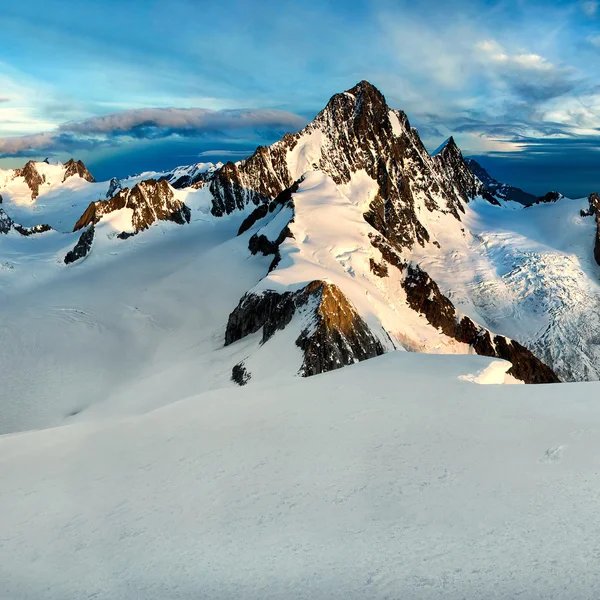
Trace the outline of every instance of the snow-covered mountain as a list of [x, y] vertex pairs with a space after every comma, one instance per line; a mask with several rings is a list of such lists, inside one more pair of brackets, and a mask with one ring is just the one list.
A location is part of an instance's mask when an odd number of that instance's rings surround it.
[[[598, 412], [590, 385], [508, 386], [498, 384], [599, 380], [600, 374], [600, 202], [597, 195], [575, 200], [551, 193], [525, 207], [466, 160], [452, 137], [430, 156], [404, 112], [390, 109], [378, 89], [365, 81], [334, 97], [307, 127], [237, 163], [192, 165], [97, 183], [82, 162], [29, 162], [21, 169], [0, 172], [0, 362], [3, 371], [0, 392], [0, 596], [16, 600], [92, 597], [197, 597], [199, 590], [215, 598], [383, 597], [486, 597], [497, 592], [497, 585], [526, 579], [528, 556], [546, 566], [538, 579], [559, 598], [565, 581], [554, 565], [567, 557], [570, 575], [586, 597], [593, 597], [594, 523]], [[499, 536], [504, 536], [499, 558], [489, 554]], [[323, 587], [324, 573], [340, 577], [333, 587]], [[463, 568], [467, 543], [473, 569]], [[580, 543], [570, 530], [587, 532]], [[489, 469], [502, 456], [503, 469]]]
[[491, 194], [501, 200], [516, 202], [525, 205], [529, 205], [535, 203], [539, 198], [512, 185], [500, 182], [491, 176], [484, 167], [483, 167], [475, 160], [471, 158], [466, 158], [465, 161], [471, 170], [484, 185]]
[[[3, 351], [4, 366], [15, 382], [30, 381], [18, 391], [24, 405], [5, 418], [4, 431], [44, 426], [112, 409], [113, 399], [138, 388], [145, 377], [164, 381], [148, 393], [149, 407], [163, 402], [161, 389], [187, 365], [203, 376], [182, 386], [190, 391], [259, 382], [274, 376], [314, 375], [395, 350], [484, 355], [512, 362], [507, 378], [529, 383], [600, 379], [597, 265], [594, 260], [596, 225], [588, 200], [559, 199], [525, 208], [494, 194], [474, 173], [451, 137], [431, 157], [404, 113], [389, 108], [381, 92], [365, 81], [334, 97], [307, 127], [237, 163], [185, 165], [170, 172], [149, 172], [121, 180], [95, 182], [82, 163], [28, 163], [24, 169], [3, 172], [0, 184], [5, 234], [0, 237], [0, 290], [5, 308], [4, 338], [22, 345], [18, 353]], [[40, 352], [62, 366], [62, 374], [23, 358]], [[25, 334], [30, 314], [38, 314], [42, 325], [34, 340]], [[80, 390], [86, 380], [95, 382], [84, 402]], [[41, 410], [39, 394], [49, 399]]]

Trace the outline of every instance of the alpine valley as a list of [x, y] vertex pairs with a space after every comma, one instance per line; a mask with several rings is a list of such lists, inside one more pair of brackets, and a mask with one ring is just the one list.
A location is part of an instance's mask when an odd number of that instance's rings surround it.
[[[7, 533], [0, 588], [11, 598], [127, 598], [137, 589], [143, 598], [194, 597], [195, 586], [172, 595], [153, 580], [151, 571], [174, 574], [184, 588], [193, 565], [210, 563], [181, 530], [176, 550], [163, 534], [147, 537], [153, 525], [171, 531], [207, 519], [204, 541], [219, 537], [223, 570], [208, 568], [207, 597], [290, 597], [289, 589], [303, 589], [306, 598], [329, 597], [302, 566], [290, 588], [255, 587], [249, 590], [226, 570], [238, 559], [235, 529], [244, 527], [243, 508], [263, 501], [260, 490], [279, 480], [291, 507], [302, 503], [303, 477], [287, 479], [294, 470], [292, 452], [313, 464], [323, 504], [354, 502], [369, 486], [359, 475], [360, 456], [346, 472], [344, 453], [360, 452], [374, 466], [376, 449], [402, 443], [391, 423], [404, 422], [402, 460], [388, 455], [386, 465], [423, 463], [437, 486], [451, 486], [456, 477], [473, 506], [449, 495], [452, 507], [487, 506], [499, 524], [506, 521], [495, 486], [479, 487], [486, 460], [459, 470], [463, 448], [485, 457], [479, 438], [454, 439], [431, 414], [472, 432], [478, 426], [519, 473], [524, 432], [518, 428], [505, 447], [493, 434], [503, 429], [503, 401], [530, 426], [534, 474], [562, 456], [561, 443], [543, 438], [567, 410], [557, 399], [573, 389], [575, 407], [589, 401], [588, 386], [557, 385], [485, 388], [476, 384], [559, 384], [600, 380], [600, 202], [597, 195], [571, 200], [554, 191], [540, 198], [494, 179], [478, 162], [464, 157], [452, 137], [430, 155], [404, 112], [390, 108], [381, 92], [364, 80], [334, 97], [308, 126], [236, 163], [204, 163], [98, 182], [80, 160], [28, 162], [21, 169], [0, 171], [0, 367], [0, 474], [9, 485], [0, 507], [0, 532]], [[127, 581], [128, 573], [84, 567], [88, 547], [111, 556], [123, 539], [153, 567], [132, 578], [136, 583], [103, 596], [107, 581]], [[363, 589], [365, 598], [390, 597], [389, 565], [369, 573], [370, 584], [353, 580], [352, 559], [382, 549], [375, 537], [361, 550], [357, 540], [343, 544], [349, 571], [337, 591]], [[449, 576], [457, 563], [450, 560], [423, 574], [414, 566], [406, 597], [461, 597]], [[227, 476], [228, 526], [211, 524], [210, 498], [197, 513], [192, 490], [209, 468], [208, 489]], [[21, 565], [34, 563], [53, 576], [52, 594], [19, 580]], [[260, 524], [269, 536], [289, 524], [280, 494]], [[282, 575], [290, 565], [255, 545], [245, 556], [250, 574], [264, 560]], [[134, 469], [133, 496], [157, 485], [146, 511], [134, 517], [135, 506], [122, 494]], [[42, 556], [36, 536], [19, 543], [27, 522], [58, 544], [55, 556]], [[34, 498], [48, 476], [56, 495], [49, 509], [66, 518], [48, 517]], [[429, 476], [403, 492], [382, 480], [379, 498], [406, 500]], [[74, 511], [57, 482], [75, 481], [84, 506]], [[447, 445], [422, 448], [419, 433], [439, 426]], [[121, 537], [95, 535], [95, 513], [102, 522], [116, 518]], [[307, 563], [330, 568], [325, 545], [306, 546], [301, 535], [298, 547], [322, 548]], [[483, 597], [494, 581], [472, 575], [472, 597]], [[306, 514], [324, 532], [327, 512], [315, 504]], [[108, 476], [113, 492], [98, 504], [93, 489]], [[341, 482], [329, 502], [328, 473], [348, 473]], [[497, 581], [518, 581], [520, 571], [500, 568]], [[85, 524], [92, 547], [70, 529], [73, 523]], [[340, 462], [336, 471], [318, 470], [325, 455]], [[427, 487], [422, 500], [438, 507], [440, 497]], [[188, 517], [174, 524], [165, 516], [172, 507]], [[532, 554], [523, 537], [513, 560]], [[97, 458], [101, 453], [114, 467], [107, 476]], [[401, 554], [397, 547], [384, 546], [385, 561]], [[238, 468], [245, 483], [235, 485], [229, 470]], [[547, 497], [532, 483], [531, 500]], [[426, 536], [421, 541], [433, 552], [437, 540]], [[441, 467], [448, 448], [452, 469]], [[536, 389], [535, 409], [525, 403]], [[16, 512], [23, 515], [17, 524], [8, 517]], [[134, 536], [136, 518], [145, 524]], [[545, 413], [544, 396], [554, 408]], [[573, 423], [559, 435], [571, 435]], [[159, 553], [154, 542], [167, 544]]]

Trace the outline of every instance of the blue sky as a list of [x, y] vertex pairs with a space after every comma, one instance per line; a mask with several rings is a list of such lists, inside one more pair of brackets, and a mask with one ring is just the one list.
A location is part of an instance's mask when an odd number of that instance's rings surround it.
[[452, 133], [466, 155], [474, 156], [496, 176], [538, 194], [557, 188], [570, 195], [582, 195], [600, 187], [600, 5], [594, 0], [558, 2], [472, 0], [468, 2], [333, 0], [294, 2], [283, 0], [224, 0], [217, 2], [182, 0], [22, 1], [2, 0], [2, 43], [0, 47], [0, 166], [19, 166], [29, 157], [82, 158], [99, 179], [204, 160], [238, 159], [257, 145], [276, 141], [285, 131], [298, 129], [321, 109], [332, 95], [365, 78], [381, 89], [392, 107], [404, 109], [431, 150]]

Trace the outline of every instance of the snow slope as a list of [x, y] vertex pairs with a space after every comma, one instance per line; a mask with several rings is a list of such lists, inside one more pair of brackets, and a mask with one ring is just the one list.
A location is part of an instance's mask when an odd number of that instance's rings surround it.
[[597, 592], [599, 455], [600, 412], [593, 383], [550, 386], [480, 386], [460, 378], [485, 371], [491, 358], [394, 353], [313, 378], [280, 380], [195, 395], [141, 416], [118, 417], [0, 438], [0, 597], [19, 600], [200, 598], [289, 599], [329, 598], [502, 599], [594, 598]]
[[430, 245], [423, 249], [415, 248], [414, 257], [435, 280], [458, 308], [482, 324], [497, 332], [517, 340], [528, 347], [555, 370], [563, 380], [600, 380], [600, 268], [594, 261], [593, 252], [596, 224], [593, 218], [580, 216], [580, 211], [589, 208], [587, 199], [572, 200], [565, 198], [555, 203], [540, 204], [525, 208], [516, 203], [504, 203], [500, 208], [481, 200], [467, 205], [463, 220], [465, 232], [460, 235], [445, 226], [437, 228], [436, 235], [440, 248]]

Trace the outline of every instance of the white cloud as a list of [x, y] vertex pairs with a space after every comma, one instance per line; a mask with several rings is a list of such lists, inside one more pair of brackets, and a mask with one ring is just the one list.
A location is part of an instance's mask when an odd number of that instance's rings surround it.
[[598, 48], [600, 48], [600, 33], [599, 35], [595, 35], [591, 36], [588, 37], [587, 40], [590, 44]]

